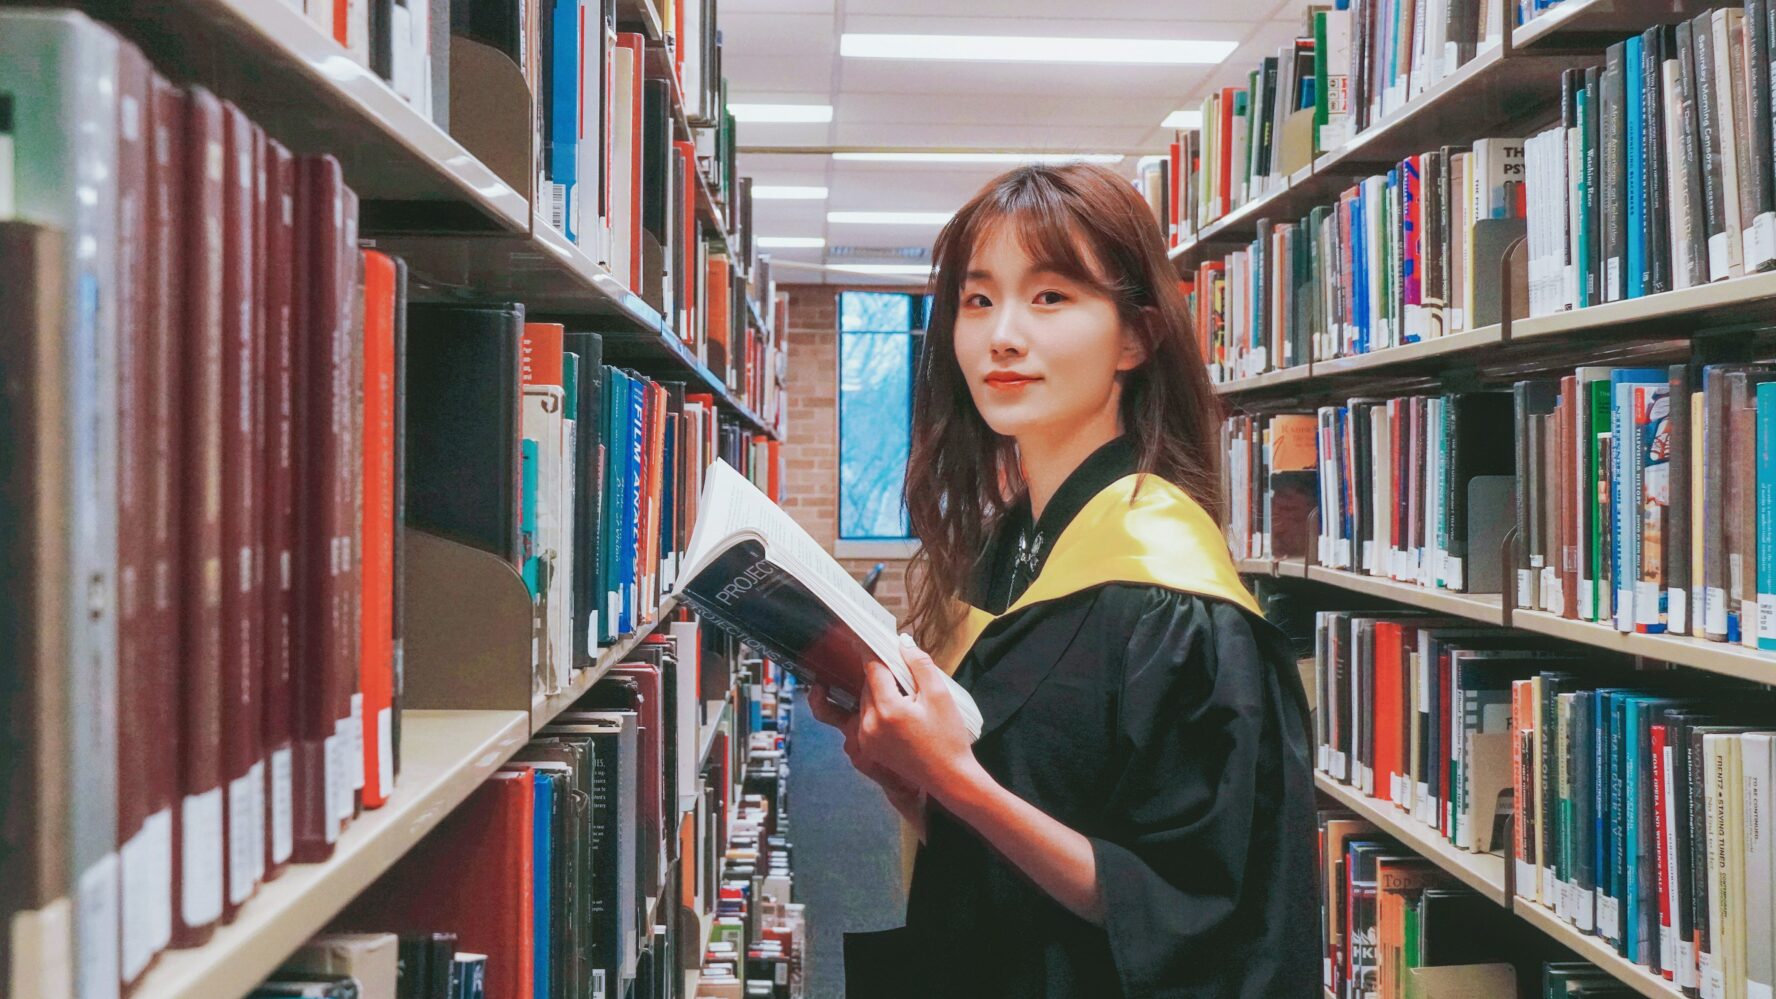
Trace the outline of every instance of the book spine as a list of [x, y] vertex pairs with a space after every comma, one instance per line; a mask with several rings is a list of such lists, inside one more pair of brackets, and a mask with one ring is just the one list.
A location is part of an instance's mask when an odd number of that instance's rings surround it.
[[1776, 382], [1765, 381], [1756, 386], [1756, 580], [1757, 604], [1756, 629], [1757, 647], [1766, 650], [1776, 650]]

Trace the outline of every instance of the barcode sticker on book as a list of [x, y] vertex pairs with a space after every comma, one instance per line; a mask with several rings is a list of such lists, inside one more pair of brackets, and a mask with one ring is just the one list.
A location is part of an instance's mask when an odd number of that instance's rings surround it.
[[1529, 609], [1532, 605], [1531, 569], [1518, 569], [1517, 574], [1517, 589], [1515, 606], [1520, 608]]
[[293, 750], [289, 747], [282, 747], [271, 754], [269, 803], [271, 858], [273, 863], [283, 863], [290, 858], [293, 848]]
[[[347, 733], [351, 741], [348, 751], [350, 755], [348, 760], [353, 790], [362, 789], [365, 784], [363, 709], [363, 693], [354, 693], [351, 698]], [[351, 810], [349, 803], [345, 806], [347, 815]]]
[[1541, 585], [1542, 609], [1555, 614], [1559, 614], [1564, 604], [1560, 576], [1557, 570], [1550, 565], [1542, 569]]
[[391, 709], [386, 707], [378, 710], [377, 715], [378, 775], [378, 791], [383, 797], [391, 794], [395, 783]]
[[1661, 624], [1659, 600], [1660, 596], [1660, 586], [1656, 581], [1640, 580], [1635, 583], [1634, 610], [1636, 624], [1642, 626], [1655, 626]]
[[227, 835], [228, 861], [227, 868], [228, 900], [231, 905], [240, 905], [252, 891], [254, 867], [250, 852], [252, 848], [251, 819], [252, 796], [248, 776], [244, 775], [229, 782], [227, 800], [228, 808]]
[[1619, 903], [1614, 897], [1600, 894], [1597, 905], [1597, 934], [1607, 939], [1614, 940], [1620, 938], [1619, 911]]
[[1516, 889], [1518, 895], [1527, 899], [1535, 900], [1538, 894], [1537, 869], [1533, 863], [1518, 858], [1515, 863]]
[[1723, 232], [1709, 236], [1707, 246], [1708, 252], [1709, 282], [1724, 280], [1729, 272], [1727, 234]]
[[566, 187], [559, 183], [549, 182], [548, 187], [548, 194], [546, 198], [548, 209], [550, 225], [561, 233], [566, 234]]
[[1696, 954], [1693, 941], [1682, 939], [1681, 935], [1676, 944], [1677, 960], [1675, 972], [1675, 982], [1682, 988], [1697, 988]]
[[1606, 263], [1606, 301], [1615, 301], [1621, 299], [1621, 288], [1622, 284], [1621, 275], [1622, 261], [1620, 257], [1610, 257]]
[[1446, 588], [1452, 590], [1461, 591], [1464, 586], [1464, 560], [1460, 557], [1450, 555], [1446, 560], [1447, 577]]
[[170, 918], [170, 901], [163, 893], [161, 884], [169, 881], [172, 858], [170, 852], [171, 827], [170, 814], [163, 811], [145, 821], [142, 827], [123, 844], [119, 853], [121, 892], [121, 965], [124, 980], [133, 980], [146, 966], [161, 943], [158, 907], [166, 906], [166, 913]]
[[1594, 891], [1590, 889], [1580, 889], [1576, 925], [1580, 930], [1589, 933], [1595, 928], [1595, 909], [1596, 899]]
[[1760, 593], [1758, 597], [1757, 612], [1757, 635], [1760, 641], [1776, 642], [1776, 593]]
[[78, 894], [75, 922], [75, 952], [79, 958], [79, 978], [86, 986], [80, 990], [80, 995], [115, 995], [120, 977], [119, 970], [118, 911], [120, 891], [118, 854], [107, 853], [81, 873], [77, 886]]
[[1590, 578], [1580, 577], [1578, 581], [1578, 602], [1580, 619], [1591, 620], [1591, 612], [1595, 602], [1595, 584]]
[[182, 885], [180, 911], [184, 925], [198, 927], [208, 925], [220, 917], [223, 905], [223, 793], [220, 786], [200, 794], [187, 796], [182, 803], [181, 847]]
[[1764, 213], [1756, 217], [1750, 227], [1744, 231], [1745, 270], [1749, 272], [1762, 269], [1765, 265], [1776, 259], [1776, 214]]
[[1668, 632], [1675, 634], [1688, 634], [1688, 617], [1689, 595], [1685, 588], [1671, 587], [1667, 591]]
[[324, 806], [324, 841], [330, 844], [336, 841], [341, 815], [339, 809], [339, 784], [341, 780], [340, 739], [336, 732], [323, 738], [323, 778], [324, 786], [321, 790]]

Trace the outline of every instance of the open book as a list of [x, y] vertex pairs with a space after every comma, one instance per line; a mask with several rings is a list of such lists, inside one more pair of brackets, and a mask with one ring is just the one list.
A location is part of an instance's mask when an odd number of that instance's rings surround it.
[[[865, 679], [866, 664], [873, 659], [887, 665], [904, 692], [915, 689], [911, 674], [902, 660], [894, 618], [788, 515], [727, 463], [717, 459], [707, 471], [695, 526], [678, 575], [678, 594], [708, 620], [790, 668], [800, 679], [825, 686], [834, 702], [855, 710]], [[982, 719], [969, 693], [945, 677], [971, 734], [978, 739]]]

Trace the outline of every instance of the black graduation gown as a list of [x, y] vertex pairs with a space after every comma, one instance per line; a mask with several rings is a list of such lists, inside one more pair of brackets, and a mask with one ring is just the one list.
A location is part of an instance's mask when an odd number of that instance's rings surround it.
[[[1287, 642], [1273, 626], [1230, 603], [1150, 585], [1100, 585], [999, 618], [981, 635], [955, 674], [980, 706], [985, 724], [975, 754], [996, 781], [1091, 840], [1106, 921], [1098, 928], [1068, 912], [960, 822], [933, 805], [918, 855], [903, 929], [847, 937], [847, 996], [1085, 999], [1184, 997], [1317, 997], [1321, 987], [1314, 814], [1306, 702]], [[1037, 530], [1052, 539], [1092, 494], [1133, 469], [1133, 451], [1119, 441], [1087, 460], [1051, 501]], [[1014, 535], [1030, 526], [1014, 512], [989, 550], [976, 595], [989, 610], [1002, 610], [1023, 587], [1005, 576], [1035, 575], [1041, 562], [1013, 571]]]

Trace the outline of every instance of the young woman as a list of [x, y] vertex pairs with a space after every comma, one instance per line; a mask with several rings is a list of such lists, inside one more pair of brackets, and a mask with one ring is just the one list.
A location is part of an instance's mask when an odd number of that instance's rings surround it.
[[[991, 183], [958, 212], [936, 241], [934, 301], [916, 393], [905, 499], [922, 549], [915, 565], [911, 631], [901, 642], [918, 689], [904, 694], [878, 663], [856, 713], [843, 712], [813, 690], [814, 713], [845, 730], [847, 753], [921, 833], [904, 928], [846, 939], [849, 997], [1311, 997], [1321, 987], [1307, 706], [1290, 650], [1237, 578], [1220, 529], [1218, 409], [1152, 214], [1126, 182], [1104, 168], [1072, 165], [1020, 168]], [[985, 725], [972, 745], [937, 665], [918, 645], [933, 649], [977, 702]]]

